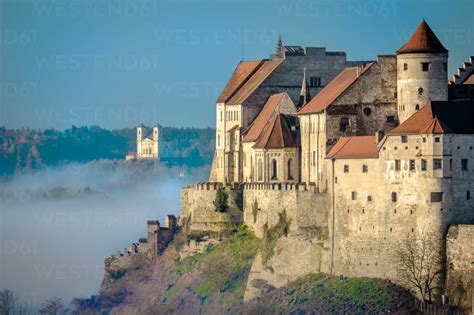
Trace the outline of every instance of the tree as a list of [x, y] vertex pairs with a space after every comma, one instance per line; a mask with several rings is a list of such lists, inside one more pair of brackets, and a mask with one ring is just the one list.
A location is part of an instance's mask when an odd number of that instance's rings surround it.
[[220, 186], [216, 192], [216, 195], [214, 203], [214, 205], [216, 209], [216, 211], [223, 213], [223, 212], [227, 212], [228, 208], [228, 194], [221, 189], [221, 187]]
[[4, 291], [0, 291], [0, 314], [3, 315], [8, 315], [13, 314], [14, 309], [17, 301], [17, 298], [12, 291], [8, 290], [2, 290]]
[[64, 314], [68, 311], [65, 309], [61, 299], [57, 298], [52, 298], [43, 303], [43, 304], [38, 310], [39, 314], [52, 315]]
[[441, 255], [442, 251], [441, 240], [433, 234], [425, 234], [417, 238], [407, 236], [401, 243], [399, 248], [395, 251], [399, 264], [399, 275], [404, 284], [419, 294], [424, 302], [433, 303], [433, 296], [436, 291], [442, 289], [439, 285], [443, 271], [443, 265]]

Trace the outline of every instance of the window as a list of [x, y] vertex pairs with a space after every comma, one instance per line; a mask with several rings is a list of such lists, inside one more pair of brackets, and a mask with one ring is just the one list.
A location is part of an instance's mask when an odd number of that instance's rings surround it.
[[345, 117], [343, 118], [341, 118], [340, 123], [340, 132], [345, 133], [347, 130], [348, 125], [349, 127], [349, 119]]
[[272, 176], [271, 178], [272, 180], [276, 180], [277, 178], [277, 162], [274, 158], [272, 161]]
[[220, 111], [220, 121], [222, 121], [223, 117], [223, 113], [224, 112]]
[[408, 141], [408, 139], [406, 135], [402, 135], [401, 138], [401, 143], [407, 143]]
[[415, 105], [415, 110], [419, 111], [418, 110], [420, 109], [420, 105], [418, 104]]
[[453, 161], [451, 158], [449, 161], [449, 170], [452, 171]]
[[445, 61], [443, 64], [444, 71], [447, 72], [448, 68], [448, 65]]
[[258, 180], [261, 181], [262, 181], [263, 175], [262, 177], [263, 173], [263, 163], [261, 159], [259, 159], [258, 164], [258, 171], [257, 169], [258, 175]]
[[363, 110], [363, 112], [366, 116], [370, 116], [371, 114], [371, 110], [372, 112], [371, 108], [367, 107], [366, 106]]
[[423, 62], [421, 63], [422, 71], [425, 72], [429, 71], [430, 67], [430, 63], [428, 62]]
[[289, 159], [287, 162], [287, 174], [288, 180], [293, 180], [292, 171], [292, 159]]
[[321, 84], [321, 77], [310, 77], [310, 86], [313, 87], [319, 87], [323, 86]]
[[426, 139], [427, 138], [423, 137], [423, 143], [426, 143]]
[[418, 90], [418, 94], [419, 96], [423, 95], [424, 89], [421, 87], [419, 87]]
[[415, 169], [415, 160], [409, 160], [409, 169], [410, 171], [414, 171]]
[[368, 203], [369, 202], [372, 202], [372, 197], [369, 195], [367, 198]]
[[467, 191], [466, 194], [466, 200], [470, 200], [470, 191]]
[[404, 71], [408, 70], [408, 64], [406, 63], [404, 63], [403, 67]]
[[422, 171], [426, 171], [427, 169], [427, 160], [423, 159], [421, 161], [421, 169]]
[[442, 168], [442, 160], [440, 159], [433, 159], [433, 170], [443, 169]]
[[351, 199], [353, 200], [357, 200], [357, 192], [353, 191], [351, 193]]
[[386, 116], [386, 121], [389, 123], [394, 123], [395, 119], [395, 117], [393, 116]]
[[435, 142], [438, 143], [440, 142], [440, 137], [435, 137]]
[[431, 198], [430, 198], [432, 203], [436, 203], [444, 201], [443, 200], [443, 192], [431, 192]]
[[217, 145], [220, 146], [220, 135], [218, 135], [217, 138]]
[[468, 159], [461, 159], [461, 167], [462, 171], [467, 171], [468, 169]]
[[364, 173], [368, 173], [368, 166], [364, 164], [362, 167], [362, 172]]
[[349, 165], [344, 165], [344, 173], [349, 173]]
[[391, 198], [392, 202], [397, 202], [397, 193], [396, 192], [392, 192], [391, 194]]
[[401, 167], [401, 161], [399, 160], [395, 160], [395, 169], [396, 171], [400, 171]]

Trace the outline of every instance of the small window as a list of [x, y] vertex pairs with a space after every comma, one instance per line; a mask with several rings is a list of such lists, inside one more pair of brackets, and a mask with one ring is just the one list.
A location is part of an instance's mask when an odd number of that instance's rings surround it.
[[420, 109], [420, 105], [418, 104], [415, 105], [415, 110], [419, 111], [418, 110]]
[[369, 202], [372, 202], [372, 197], [369, 195], [367, 198], [368, 203]]
[[391, 194], [391, 198], [392, 202], [397, 202], [397, 193], [396, 192], [392, 192]]
[[408, 141], [408, 139], [406, 135], [402, 135], [401, 138], [401, 143], [407, 143]]
[[418, 94], [419, 96], [423, 95], [424, 89], [421, 87], [419, 87], [418, 90]]
[[421, 63], [422, 69], [423, 70], [421, 71], [426, 72], [430, 70], [430, 63], [428, 62], [423, 62]]
[[386, 116], [386, 121], [389, 123], [394, 123], [395, 119], [395, 117], [393, 116]]
[[414, 171], [415, 169], [415, 160], [409, 160], [409, 169], [410, 171]]
[[462, 171], [467, 171], [468, 169], [468, 159], [461, 159], [461, 167]]
[[368, 173], [368, 165], [365, 165], [365, 163], [362, 167], [363, 174], [364, 173]]
[[434, 203], [438, 203], [443, 201], [443, 192], [431, 192], [431, 202]]
[[349, 165], [344, 165], [344, 173], [349, 173]]
[[451, 158], [449, 161], [449, 170], [452, 171], [453, 164], [453, 160]]
[[395, 160], [395, 169], [396, 171], [400, 171], [401, 169], [401, 161], [399, 160]]
[[340, 131], [341, 133], [345, 133], [347, 131], [349, 124], [349, 119], [345, 117], [343, 118], [341, 118], [340, 123]]
[[433, 170], [443, 169], [442, 168], [442, 160], [440, 159], [433, 159]]
[[278, 176], [277, 175], [278, 171], [277, 166], [277, 162], [274, 158], [272, 161], [272, 175], [271, 179], [273, 180], [277, 180]]
[[367, 107], [366, 106], [363, 110], [363, 112], [366, 116], [370, 116], [372, 111], [371, 108]]
[[435, 142], [438, 143], [440, 142], [440, 137], [435, 137]]
[[357, 200], [357, 192], [353, 191], [351, 193], [351, 199], [353, 200]]
[[427, 138], [423, 137], [423, 143], [426, 143], [426, 139]]
[[404, 63], [403, 67], [404, 71], [408, 70], [408, 64], [406, 63]]
[[466, 200], [470, 200], [470, 191], [467, 191], [466, 194]]
[[426, 171], [427, 169], [427, 160], [423, 159], [421, 161], [421, 169], [422, 171]]

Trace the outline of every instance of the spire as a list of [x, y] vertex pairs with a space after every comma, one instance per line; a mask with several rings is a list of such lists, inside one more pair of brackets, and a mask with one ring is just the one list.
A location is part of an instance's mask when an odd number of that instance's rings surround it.
[[304, 67], [303, 72], [303, 79], [300, 94], [300, 100], [299, 98], [298, 108], [300, 108], [307, 104], [311, 99], [310, 93], [307, 81], [306, 74], [306, 67]]
[[279, 36], [276, 46], [275, 56], [280, 59], [284, 57], [283, 54], [283, 46], [282, 37], [280, 33]]
[[442, 44], [437, 37], [425, 20], [423, 20], [408, 41], [396, 52], [397, 54], [410, 53], [447, 53], [448, 51]]

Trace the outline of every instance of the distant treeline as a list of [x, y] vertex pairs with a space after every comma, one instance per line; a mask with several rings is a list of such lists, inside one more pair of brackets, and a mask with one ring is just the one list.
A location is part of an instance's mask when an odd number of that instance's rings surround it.
[[[0, 127], [0, 175], [10, 175], [31, 170], [43, 166], [52, 166], [72, 162], [87, 162], [102, 159], [124, 159], [127, 154], [136, 150], [136, 128], [109, 130], [96, 126], [73, 126], [65, 131], [60, 131], [53, 129], [38, 130], [32, 129], [24, 129], [16, 130]], [[214, 129], [183, 128], [163, 127], [161, 131], [161, 141], [172, 143], [173, 153], [162, 162], [172, 165], [184, 165], [195, 167], [211, 164], [214, 148]]]

